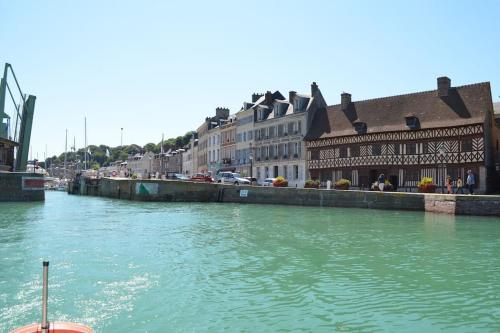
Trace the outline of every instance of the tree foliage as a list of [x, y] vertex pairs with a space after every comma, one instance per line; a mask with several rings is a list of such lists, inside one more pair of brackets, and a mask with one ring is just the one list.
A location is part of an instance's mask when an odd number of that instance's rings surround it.
[[[161, 142], [157, 143], [148, 143], [142, 147], [136, 144], [127, 145], [115, 147], [111, 147], [103, 144], [97, 146], [93, 145], [88, 146], [90, 154], [87, 153], [87, 162], [90, 167], [94, 168], [102, 166], [108, 166], [111, 162], [128, 160], [127, 159], [130, 155], [141, 154], [150, 151], [156, 154], [161, 153]], [[174, 138], [170, 138], [164, 141], [163, 146], [163, 151], [174, 150], [181, 148], [187, 145], [196, 132], [190, 131], [185, 134], [185, 135]], [[68, 151], [66, 155], [67, 162], [72, 163], [77, 162], [82, 164], [85, 159], [85, 148], [81, 148], [76, 151]], [[58, 164], [64, 163], [65, 156], [64, 152], [58, 156], [54, 156], [47, 158], [47, 165]], [[109, 151], [109, 158], [107, 155], [107, 151]]]

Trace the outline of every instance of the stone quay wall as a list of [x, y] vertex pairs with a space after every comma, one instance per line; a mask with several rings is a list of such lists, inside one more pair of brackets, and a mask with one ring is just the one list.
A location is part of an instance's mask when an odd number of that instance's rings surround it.
[[18, 172], [0, 172], [0, 202], [35, 201], [45, 201], [44, 182], [43, 175], [39, 174]]
[[337, 190], [265, 187], [255, 186], [238, 186], [222, 184], [167, 180], [140, 180], [109, 178], [103, 178], [97, 181], [95, 179], [90, 186], [88, 181], [82, 180], [79, 190], [76, 194], [101, 196], [105, 197], [138, 201], [197, 202], [249, 203], [258, 204], [276, 204], [327, 207], [341, 207], [364, 208], [392, 210], [410, 210], [452, 214], [467, 215], [500, 216], [500, 196], [469, 195], [425, 194], [414, 193]]

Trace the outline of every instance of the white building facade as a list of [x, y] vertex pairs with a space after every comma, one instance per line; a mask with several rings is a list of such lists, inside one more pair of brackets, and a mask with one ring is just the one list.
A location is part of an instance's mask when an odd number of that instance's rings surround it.
[[220, 133], [220, 127], [217, 121], [212, 122], [213, 127], [208, 131], [208, 137], [207, 158], [208, 164], [207, 168], [209, 173], [214, 176], [221, 166], [220, 149], [221, 134]]
[[252, 153], [254, 145], [253, 139], [254, 129], [254, 110], [252, 109], [253, 103], [244, 103], [243, 109], [236, 114], [237, 121], [236, 122], [236, 134], [235, 161], [236, 172], [245, 177], [255, 177], [252, 168], [254, 155]]
[[256, 118], [253, 137], [254, 141], [254, 154], [253, 173], [255, 178], [260, 182], [266, 178], [274, 178], [281, 176], [287, 179], [290, 187], [303, 187], [308, 175], [307, 169], [304, 137], [307, 131], [309, 110], [313, 104], [311, 95], [304, 95], [291, 91], [287, 101], [278, 91], [274, 93], [268, 92], [256, 102], [252, 108], [255, 112]]
[[130, 175], [135, 175], [139, 178], [147, 178], [153, 169], [153, 165], [155, 158], [155, 154], [152, 152], [147, 152], [142, 155], [138, 154], [129, 157], [127, 161], [127, 166]]

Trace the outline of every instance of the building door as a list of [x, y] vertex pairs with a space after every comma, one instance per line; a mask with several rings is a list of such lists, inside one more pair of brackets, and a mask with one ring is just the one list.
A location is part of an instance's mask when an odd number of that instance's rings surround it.
[[392, 185], [393, 186], [393, 190], [397, 190], [398, 184], [398, 176], [396, 175], [390, 175], [389, 177], [389, 181]]
[[378, 181], [378, 177], [379, 175], [378, 170], [374, 169], [370, 169], [369, 174], [369, 182], [368, 186], [370, 187], [374, 182]]

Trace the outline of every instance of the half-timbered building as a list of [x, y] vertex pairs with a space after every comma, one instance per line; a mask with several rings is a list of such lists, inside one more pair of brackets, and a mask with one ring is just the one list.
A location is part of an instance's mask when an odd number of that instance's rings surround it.
[[492, 96], [489, 82], [453, 87], [449, 78], [439, 77], [436, 90], [353, 102], [349, 93], [341, 93], [341, 103], [317, 111], [305, 139], [308, 157], [308, 167], [311, 178], [324, 182], [328, 180], [349, 179], [354, 188], [369, 188], [382, 172], [398, 190], [415, 191], [417, 184], [422, 177], [431, 177], [440, 188], [448, 174], [455, 181], [459, 175], [463, 180], [468, 170], [472, 170], [476, 177], [479, 192], [488, 192], [494, 185], [497, 129], [494, 123]]

